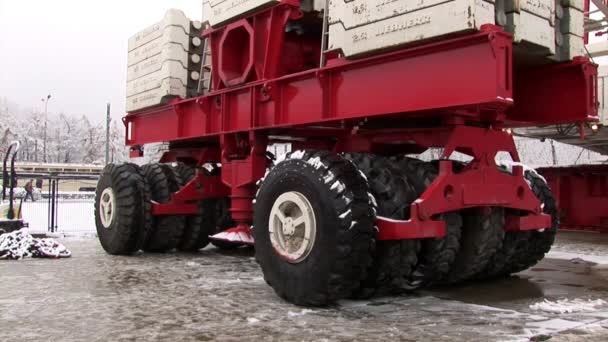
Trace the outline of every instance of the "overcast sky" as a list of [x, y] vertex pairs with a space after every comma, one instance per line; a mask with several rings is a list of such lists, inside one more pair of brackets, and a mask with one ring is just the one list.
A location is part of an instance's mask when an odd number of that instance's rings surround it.
[[161, 19], [168, 8], [182, 9], [191, 20], [200, 20], [202, 0], [115, 0], [97, 1], [75, 0], [0, 0], [0, 97], [5, 97], [23, 107], [42, 108], [41, 98], [50, 93], [49, 112], [63, 112], [71, 114], [85, 114], [96, 120], [102, 120], [105, 110], [105, 103], [109, 101], [113, 104], [113, 117], [118, 118], [124, 115], [125, 101], [127, 51], [127, 41], [130, 36]]

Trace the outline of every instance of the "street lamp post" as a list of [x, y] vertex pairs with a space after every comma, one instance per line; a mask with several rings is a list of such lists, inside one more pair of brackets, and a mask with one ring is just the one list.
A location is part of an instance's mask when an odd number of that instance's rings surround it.
[[51, 98], [51, 97], [50, 93], [46, 98], [42, 98], [42, 100], [41, 101], [45, 103], [45, 117], [44, 128], [43, 147], [43, 162], [47, 164], [47, 138], [48, 118], [48, 103]]
[[108, 101], [107, 105], [106, 118], [106, 132], [105, 153], [105, 165], [108, 165], [110, 162], [110, 133], [111, 113], [111, 105]]

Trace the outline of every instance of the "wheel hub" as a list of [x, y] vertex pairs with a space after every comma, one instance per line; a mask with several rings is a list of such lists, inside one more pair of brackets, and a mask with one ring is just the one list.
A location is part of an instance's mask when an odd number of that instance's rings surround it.
[[116, 209], [116, 200], [114, 192], [111, 188], [106, 188], [102, 193], [100, 199], [99, 208], [99, 212], [100, 220], [104, 228], [110, 229], [115, 215]]
[[315, 242], [316, 232], [316, 223], [314, 211], [311, 204], [305, 196], [298, 192], [287, 192], [278, 197], [274, 204], [270, 214], [269, 223], [269, 229], [270, 239], [274, 249], [279, 255], [291, 263], [299, 263], [306, 259], [312, 250]]

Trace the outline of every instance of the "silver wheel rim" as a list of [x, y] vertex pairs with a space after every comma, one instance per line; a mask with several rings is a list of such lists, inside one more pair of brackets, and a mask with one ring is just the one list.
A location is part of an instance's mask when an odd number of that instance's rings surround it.
[[287, 192], [278, 197], [273, 206], [270, 214], [269, 223], [269, 231], [271, 243], [278, 254], [290, 263], [299, 263], [305, 260], [311, 252], [315, 242], [316, 232], [316, 221], [314, 211], [310, 203], [306, 197], [298, 192]]
[[116, 203], [114, 191], [110, 188], [106, 188], [102, 193], [100, 199], [99, 208], [99, 212], [100, 220], [104, 228], [108, 229], [111, 227], [116, 209]]

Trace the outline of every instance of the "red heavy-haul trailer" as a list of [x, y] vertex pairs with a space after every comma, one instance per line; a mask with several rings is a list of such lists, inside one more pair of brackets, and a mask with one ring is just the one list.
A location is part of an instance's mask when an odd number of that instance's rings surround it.
[[[347, 296], [364, 297], [437, 283], [450, 283], [508, 275], [526, 269], [541, 260], [552, 245], [559, 222], [555, 202], [547, 184], [537, 174], [521, 165], [509, 127], [567, 122], [587, 122], [597, 119], [596, 66], [585, 58], [547, 64], [517, 64], [513, 36], [497, 26], [485, 25], [476, 30], [446, 36], [354, 58], [327, 49], [328, 14], [312, 17], [303, 12], [300, 1], [280, 1], [204, 30], [196, 45], [210, 52], [211, 62], [203, 55], [199, 90], [189, 98], [167, 98], [163, 104], [130, 111], [124, 119], [132, 157], [142, 157], [144, 144], [167, 142], [169, 147], [158, 163], [137, 166], [131, 163], [106, 166], [98, 186], [95, 206], [98, 231], [102, 246], [109, 254], [130, 254], [139, 250], [161, 252], [177, 248], [186, 251], [199, 250], [213, 240], [221, 249], [251, 243], [268, 284], [283, 298], [298, 305], [323, 305]], [[405, 155], [443, 147], [441, 159], [429, 164]], [[269, 144], [289, 143], [294, 151], [277, 159], [267, 153]], [[307, 28], [309, 24], [324, 28], [307, 35], [294, 34], [290, 27]], [[473, 158], [468, 164], [454, 163], [450, 158], [457, 151]], [[514, 161], [498, 167], [494, 158], [503, 151]]]

